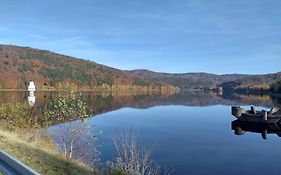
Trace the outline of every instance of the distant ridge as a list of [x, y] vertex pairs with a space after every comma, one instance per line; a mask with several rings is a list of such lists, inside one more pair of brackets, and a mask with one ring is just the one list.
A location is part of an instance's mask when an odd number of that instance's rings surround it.
[[222, 83], [220, 86], [222, 86], [225, 91], [247, 92], [265, 92], [263, 91], [281, 92], [281, 72], [276, 72], [278, 73], [274, 73], [262, 75], [254, 75], [244, 78], [237, 79], [235, 80]]
[[147, 70], [143, 69], [139, 69], [137, 70], [133, 70], [128, 72], [132, 73], [137, 76], [147, 80], [154, 81], [161, 81], [178, 87], [186, 89], [195, 88], [216, 88], [218, 84], [225, 83], [223, 82], [233, 81], [237, 79], [240, 79], [249, 77], [252, 75], [240, 74], [231, 74], [219, 75], [201, 72], [197, 73], [160, 73]]

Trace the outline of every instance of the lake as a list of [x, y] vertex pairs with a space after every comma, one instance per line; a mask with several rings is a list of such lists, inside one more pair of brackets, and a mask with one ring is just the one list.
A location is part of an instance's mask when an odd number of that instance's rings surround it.
[[[172, 172], [172, 174], [184, 175], [189, 174], [195, 175], [212, 174], [248, 174], [280, 174], [279, 161], [281, 157], [281, 139], [276, 132], [262, 136], [264, 129], [259, 127], [236, 122], [230, 111], [231, 105], [239, 105], [247, 107], [253, 105], [268, 109], [274, 106], [280, 105], [280, 98], [267, 95], [248, 95], [207, 93], [199, 92], [186, 92], [175, 94], [163, 94], [159, 93], [143, 94], [135, 92], [121, 92], [117, 93], [103, 92], [78, 92], [85, 98], [92, 115], [84, 119], [75, 119], [56, 121], [51, 121], [47, 128], [48, 133], [52, 136], [55, 142], [59, 144], [62, 152], [65, 147], [65, 143], [70, 142], [74, 136], [74, 157], [81, 159], [86, 163], [103, 166], [109, 161], [114, 162], [118, 156], [115, 143], [123, 137], [128, 138], [128, 142], [120, 142], [131, 144], [132, 137], [136, 143], [137, 149], [151, 151], [150, 160], [161, 174]], [[34, 115], [40, 115], [43, 108], [54, 96], [58, 96], [59, 92], [36, 92], [36, 101], [31, 110]], [[28, 92], [0, 92], [1, 103], [15, 102], [22, 103], [27, 102]], [[74, 135], [68, 133], [77, 128], [81, 133]]]

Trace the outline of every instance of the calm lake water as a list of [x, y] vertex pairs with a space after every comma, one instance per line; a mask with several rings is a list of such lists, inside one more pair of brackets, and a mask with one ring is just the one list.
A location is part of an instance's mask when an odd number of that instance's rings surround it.
[[[153, 94], [125, 93], [112, 94], [108, 93], [83, 92], [93, 113], [93, 116], [83, 120], [83, 125], [80, 129], [87, 128], [95, 136], [96, 140], [83, 149], [86, 156], [80, 156], [86, 162], [94, 162], [98, 157], [100, 165], [104, 165], [107, 161], [114, 161], [117, 155], [117, 152], [113, 143], [112, 138], [123, 133], [129, 133], [136, 136], [139, 147], [151, 146], [152, 150], [151, 159], [161, 167], [161, 173], [166, 169], [172, 170], [174, 174], [185, 175], [189, 174], [196, 175], [210, 174], [214, 175], [221, 174], [244, 174], [246, 175], [253, 174], [257, 175], [262, 174], [281, 174], [281, 170], [279, 167], [281, 155], [281, 138], [275, 133], [267, 135], [267, 139], [263, 139], [261, 132], [265, 130], [259, 126], [250, 126], [239, 123], [232, 123], [235, 119], [231, 114], [230, 109], [231, 105], [238, 105], [247, 106], [252, 104], [261, 107], [269, 108], [280, 104], [280, 98], [274, 97], [257, 95], [257, 96], [230, 94], [232, 95], [222, 95], [211, 93], [204, 93], [188, 92], [177, 94]], [[73, 120], [55, 123], [48, 127], [48, 131], [54, 138], [57, 143], [61, 143], [61, 134], [66, 132], [74, 126], [81, 124], [81, 120]], [[40, 108], [49, 101], [52, 96], [56, 96], [59, 93], [41, 92], [37, 92], [35, 105], [32, 109], [35, 115], [40, 113]], [[24, 92], [1, 92], [0, 95], [2, 103], [15, 101], [22, 102], [26, 101], [28, 94]], [[79, 144], [81, 145], [89, 139], [86, 134], [84, 139], [79, 138]], [[251, 132], [253, 128], [259, 133]], [[75, 157], [79, 157], [78, 150]], [[94, 147], [96, 152], [91, 153]], [[237, 135], [237, 133], [245, 133], [242, 135]], [[95, 156], [98, 152], [100, 156]]]

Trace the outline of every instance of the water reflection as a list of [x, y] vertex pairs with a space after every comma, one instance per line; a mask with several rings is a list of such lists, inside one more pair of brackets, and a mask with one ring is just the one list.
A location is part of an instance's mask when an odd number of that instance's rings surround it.
[[267, 139], [269, 133], [270, 134], [275, 134], [280, 137], [281, 137], [281, 125], [279, 124], [266, 124], [258, 123], [242, 122], [238, 120], [234, 120], [236, 121], [232, 121], [231, 126], [232, 130], [234, 130], [235, 135], [244, 135], [248, 132], [255, 133], [260, 133], [263, 139]]
[[[145, 94], [136, 92], [117, 92], [113, 93], [109, 92], [81, 92], [83, 97], [85, 98], [94, 115], [107, 112], [126, 107], [141, 108], [148, 108], [156, 106], [173, 105], [196, 106], [210, 106], [222, 104], [223, 105], [251, 105], [267, 107], [277, 106], [281, 102], [280, 97], [278, 97], [267, 95], [249, 95], [229, 94], [225, 94], [221, 95], [216, 93], [188, 92], [174, 94], [148, 93]], [[29, 97], [27, 92], [0, 92], [0, 103], [24, 103], [26, 99], [30, 99], [30, 104], [34, 106], [33, 112], [40, 115], [41, 108], [50, 101], [52, 97], [60, 95], [67, 96], [67, 92], [62, 93], [58, 92], [36, 92], [36, 104], [35, 101], [35, 96], [31, 98], [27, 98]]]
[[[202, 106], [225, 105], [247, 105], [251, 104], [257, 106], [270, 107], [280, 105], [280, 97], [276, 97], [267, 95], [251, 95], [225, 94], [221, 95], [216, 93], [188, 92], [173, 94], [149, 93], [145, 94], [136, 92], [117, 92], [113, 93], [109, 92], [77, 92], [77, 95], [84, 99], [92, 116], [127, 107], [144, 109], [156, 106], [176, 105], [191, 106]], [[36, 97], [32, 93], [31, 95], [26, 92], [0, 92], [0, 104], [25, 104], [27, 99], [28, 103], [32, 108], [30, 109], [31, 117], [25, 120], [33, 119], [33, 123], [36, 123], [43, 127], [76, 120], [80, 118], [75, 116], [67, 117], [46, 117], [43, 113], [43, 108], [53, 100], [56, 97], [60, 96], [68, 98], [70, 92], [37, 92]]]
[[[117, 93], [103, 92], [75, 92], [74, 96], [68, 92], [36, 92], [36, 103], [27, 92], [0, 92], [0, 112], [4, 111], [5, 115], [0, 115], [1, 119], [1, 127], [5, 129], [9, 128], [23, 133], [27, 133], [28, 137], [38, 135], [38, 130], [47, 130], [46, 134], [57, 144], [59, 150], [64, 153], [66, 157], [83, 160], [84, 163], [93, 165], [99, 158], [99, 153], [104, 154], [101, 156], [103, 163], [107, 160], [115, 161], [110, 165], [114, 165], [122, 169], [127, 168], [128, 163], [122, 164], [128, 160], [123, 158], [123, 153], [117, 151], [124, 148], [117, 146], [115, 150], [113, 141], [108, 141], [109, 134], [101, 136], [97, 134], [102, 125], [108, 127], [107, 133], [112, 133], [112, 127], [118, 127], [138, 129], [142, 137], [146, 138], [145, 144], [136, 145], [133, 141], [129, 150], [133, 149], [134, 157], [142, 159], [142, 157], [138, 151], [134, 150], [137, 146], [141, 151], [143, 146], [152, 143], [157, 140], [159, 144], [157, 148], [147, 154], [148, 159], [146, 163], [150, 164], [152, 159], [160, 166], [166, 165], [172, 160], [176, 165], [177, 174], [184, 174], [187, 169], [184, 164], [189, 164], [189, 168], [196, 174], [197, 170], [193, 169], [196, 165], [203, 164], [207, 170], [211, 162], [205, 161], [210, 159], [203, 157], [218, 151], [212, 158], [217, 161], [216, 157], [222, 150], [227, 151], [228, 145], [223, 145], [229, 142], [234, 142], [232, 132], [226, 133], [231, 117], [228, 106], [233, 105], [247, 105], [252, 104], [256, 106], [271, 107], [279, 104], [280, 98], [267, 95], [248, 95], [187, 92], [176, 94], [171, 94], [151, 93], [145, 94], [134, 92], [121, 92]], [[280, 131], [279, 126], [253, 126], [245, 123], [233, 122], [232, 127], [236, 134], [241, 135], [248, 131], [251, 132], [261, 133], [264, 139], [269, 134], [274, 134], [280, 135]], [[102, 140], [97, 143], [102, 145], [102, 153], [97, 147], [96, 137]], [[210, 130], [217, 132], [216, 137], [206, 134]], [[137, 164], [140, 165], [140, 160], [131, 162], [133, 167]], [[102, 118], [103, 122], [98, 123], [94, 118]], [[157, 167], [153, 167], [152, 171], [160, 171]], [[219, 142], [222, 146], [217, 151], [218, 144]], [[107, 114], [113, 114], [112, 117], [106, 117]], [[164, 106], [166, 107], [152, 108], [156, 106]], [[28, 107], [29, 101], [33, 108]], [[195, 159], [194, 166], [191, 158]], [[82, 110], [77, 110], [80, 105]], [[229, 114], [229, 120], [225, 115]], [[106, 113], [110, 111], [116, 111], [111, 113]], [[207, 117], [207, 114], [214, 114]], [[117, 110], [122, 108], [125, 110]], [[101, 117], [93, 117], [97, 115]]]
[[35, 97], [34, 93], [30, 93], [30, 95], [28, 97], [28, 103], [30, 107], [33, 107], [35, 103]]

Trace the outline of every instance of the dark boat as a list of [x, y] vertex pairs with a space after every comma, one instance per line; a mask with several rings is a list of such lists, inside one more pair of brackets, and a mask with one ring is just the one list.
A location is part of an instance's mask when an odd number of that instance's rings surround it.
[[239, 121], [245, 122], [260, 123], [266, 123], [270, 124], [277, 123], [281, 123], [281, 112], [280, 108], [274, 107], [269, 111], [265, 110], [263, 110], [259, 111], [255, 110], [254, 106], [251, 106], [251, 109], [249, 110], [244, 109], [238, 106], [232, 106], [231, 111], [232, 115], [236, 117]]
[[267, 139], [267, 135], [270, 134], [275, 134], [281, 137], [281, 125], [279, 124], [268, 124], [256, 123], [242, 122], [238, 120], [234, 120], [236, 121], [232, 121], [231, 126], [232, 130], [234, 130], [235, 135], [243, 135], [247, 133], [245, 132], [260, 133], [263, 139]]

